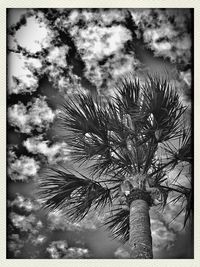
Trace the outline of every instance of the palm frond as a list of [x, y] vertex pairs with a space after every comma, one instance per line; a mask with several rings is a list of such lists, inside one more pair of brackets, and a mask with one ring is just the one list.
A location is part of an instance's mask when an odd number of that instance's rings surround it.
[[76, 176], [69, 171], [65, 169], [62, 170], [58, 167], [50, 167], [40, 175], [37, 185], [38, 189], [38, 194], [39, 198], [43, 201], [43, 205], [45, 209], [52, 210], [61, 210], [69, 216], [73, 220], [80, 220], [87, 215], [91, 208], [104, 207], [111, 202], [110, 190], [106, 187], [84, 176], [81, 178]]
[[174, 165], [178, 164], [178, 162], [184, 162], [184, 161], [189, 163], [192, 164], [193, 160], [193, 150], [192, 143], [191, 128], [187, 128], [183, 127], [184, 128], [180, 130], [180, 134], [181, 133], [177, 141], [178, 141], [178, 145], [176, 146], [175, 146], [170, 142], [162, 144], [164, 145], [165, 152], [167, 153], [170, 160], [174, 161]]
[[[59, 119], [59, 125], [63, 132], [63, 137], [70, 138], [72, 133], [84, 136], [85, 134], [89, 133], [93, 134], [102, 140], [107, 141], [107, 115], [104, 108], [104, 104], [96, 100], [98, 99], [93, 99], [93, 97], [89, 95], [85, 95], [80, 93], [79, 95], [73, 96], [69, 96], [67, 100], [63, 103], [61, 107], [61, 111], [58, 117]], [[67, 131], [71, 131], [69, 135]]]
[[175, 216], [172, 221], [174, 221], [180, 214], [184, 213], [184, 227], [185, 227], [187, 222], [191, 217], [191, 216], [193, 209], [193, 203], [194, 201], [193, 196], [193, 192], [192, 188], [188, 188], [184, 186], [180, 185], [175, 185], [171, 187], [161, 185], [159, 189], [162, 191], [164, 190], [165, 191], [168, 193], [170, 192], [174, 192], [175, 194], [175, 196], [169, 201], [171, 202], [165, 203], [165, 205], [163, 207], [170, 203], [182, 202], [181, 209], [182, 210], [179, 210]]
[[185, 211], [184, 226], [185, 227], [187, 222], [191, 216], [193, 211], [194, 206], [193, 191], [191, 188], [187, 193], [185, 193], [186, 202]]
[[124, 114], [129, 114], [134, 122], [134, 124], [142, 121], [140, 106], [141, 96], [140, 91], [141, 93], [141, 85], [138, 79], [134, 79], [131, 74], [130, 75], [122, 78], [118, 80], [116, 87], [118, 95], [116, 96], [115, 101], [117, 105], [119, 110]]
[[176, 189], [178, 189], [179, 193], [179, 195], [178, 195], [181, 200], [182, 197], [183, 212], [185, 213], [184, 222], [184, 228], [186, 224], [192, 213], [193, 209], [193, 192], [192, 188], [188, 188], [184, 186], [180, 185], [176, 185], [175, 188]]
[[105, 223], [105, 224], [111, 232], [113, 234], [114, 238], [117, 238], [124, 242], [128, 241], [129, 237], [129, 209], [124, 209], [120, 207], [120, 208], [115, 209], [112, 211], [112, 215], [109, 217]]
[[144, 113], [148, 114], [148, 118], [147, 122], [145, 126], [145, 132], [151, 136], [154, 136], [155, 141], [162, 142], [170, 139], [179, 135], [179, 131], [181, 122], [181, 117], [185, 111], [185, 109], [181, 104], [179, 97], [175, 90], [166, 80], [156, 77], [149, 76], [143, 88], [143, 98], [142, 109]]

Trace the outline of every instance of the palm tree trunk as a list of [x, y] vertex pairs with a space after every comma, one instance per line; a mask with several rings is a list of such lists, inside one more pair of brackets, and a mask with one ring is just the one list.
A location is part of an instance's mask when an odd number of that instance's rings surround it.
[[152, 247], [152, 241], [150, 225], [149, 208], [149, 207], [148, 203], [144, 200], [140, 199], [133, 200], [130, 206], [130, 222], [129, 243], [131, 250], [131, 258], [136, 259], [149, 259], [153, 258]]

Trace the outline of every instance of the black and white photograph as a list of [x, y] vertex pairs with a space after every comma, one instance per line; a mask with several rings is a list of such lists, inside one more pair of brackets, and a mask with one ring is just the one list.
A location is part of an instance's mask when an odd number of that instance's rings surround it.
[[6, 35], [7, 39], [6, 116], [7, 130], [6, 147], [7, 175], [6, 198], [6, 259], [66, 259], [70, 259], [194, 259], [194, 97], [194, 8], [7, 8]]

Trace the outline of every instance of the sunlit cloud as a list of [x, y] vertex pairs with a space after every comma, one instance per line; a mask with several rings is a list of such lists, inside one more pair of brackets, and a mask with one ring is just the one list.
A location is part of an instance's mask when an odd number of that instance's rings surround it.
[[62, 258], [67, 252], [68, 244], [66, 240], [58, 240], [60, 241], [55, 241], [51, 242], [49, 246], [48, 246], [46, 250], [47, 250], [47, 251], [50, 255], [51, 258], [56, 259]]
[[[138, 64], [137, 60], [135, 59], [133, 55], [127, 55], [123, 53], [124, 46], [127, 41], [132, 39], [131, 34], [126, 28], [120, 25], [116, 26], [106, 27], [96, 25], [92, 23], [87, 25], [87, 27], [83, 29], [75, 28], [70, 29], [71, 34], [75, 39], [76, 44], [83, 59], [86, 65], [85, 74], [88, 79], [98, 87], [102, 86], [103, 82], [106, 80], [110, 80], [111, 76], [114, 81], [117, 77], [130, 71]], [[104, 61], [103, 65], [99, 61]]]
[[32, 243], [36, 246], [43, 244], [47, 239], [47, 237], [43, 235], [39, 235], [34, 239], [32, 239]]
[[49, 46], [49, 43], [51, 39], [51, 32], [49, 31], [44, 23], [40, 21], [40, 22], [36, 20], [35, 16], [33, 16], [27, 18], [27, 22], [25, 26], [23, 26], [16, 32], [15, 37], [19, 45], [26, 48], [29, 51], [35, 53], [39, 51], [41, 51], [41, 49]]
[[11, 94], [16, 94], [25, 93], [27, 92], [31, 94], [33, 92], [37, 90], [38, 84], [38, 77], [36, 77], [30, 69], [31, 67], [37, 69], [38, 71], [41, 67], [41, 63], [40, 60], [36, 59], [32, 59], [30, 58], [28, 59], [23, 56], [19, 54], [13, 53], [11, 52], [8, 56], [8, 64], [9, 68], [8, 75], [8, 93]]
[[124, 43], [131, 39], [131, 35], [127, 29], [119, 25], [120, 26], [113, 26], [109, 28], [96, 26], [97, 25], [91, 25], [91, 26], [85, 29], [79, 30], [79, 34], [76, 38], [76, 43], [79, 49], [81, 50], [83, 59], [87, 61], [94, 60], [99, 60], [114, 53], [114, 52], [118, 51], [123, 48]]
[[54, 163], [54, 164], [59, 161], [64, 161], [69, 160], [70, 156], [69, 157], [70, 151], [66, 143], [64, 142], [58, 143], [58, 142], [51, 145], [48, 143], [51, 143], [47, 140], [43, 140], [43, 137], [41, 136], [35, 136], [37, 137], [32, 137], [25, 140], [23, 144], [25, 144], [24, 145], [28, 151], [34, 154], [40, 154], [44, 155], [47, 159], [48, 163]]
[[47, 102], [45, 101], [46, 97], [39, 97], [41, 98], [37, 98], [33, 99], [33, 101], [28, 103], [27, 106], [20, 102], [8, 108], [8, 120], [10, 124], [11, 125], [15, 127], [21, 132], [30, 134], [32, 130], [36, 129], [39, 133], [40, 132], [44, 129], [48, 129], [49, 125], [53, 122], [55, 115], [55, 114], [50, 107], [49, 109]]
[[78, 259], [87, 258], [91, 258], [90, 255], [90, 253], [88, 249], [84, 248], [70, 247], [67, 251], [67, 252], [64, 256], [63, 258], [66, 259]]
[[22, 231], [34, 233], [34, 234], [37, 233], [40, 228], [41, 228], [40, 225], [37, 220], [34, 214], [31, 214], [27, 216], [23, 215], [20, 215], [14, 212], [11, 212], [9, 215], [10, 218], [12, 223], [15, 227], [20, 229]]
[[66, 59], [66, 55], [69, 49], [69, 47], [65, 45], [66, 46], [58, 47], [53, 47], [51, 48], [47, 57], [47, 60], [53, 65], [55, 65], [59, 67], [66, 67], [67, 64]]
[[8, 207], [16, 207], [23, 210], [27, 212], [32, 212], [39, 209], [39, 204], [35, 202], [37, 201], [33, 201], [29, 198], [26, 198], [22, 195], [21, 194], [17, 194], [16, 198], [12, 201], [9, 200], [8, 203]]
[[173, 62], [178, 63], [182, 63], [182, 62], [186, 64], [191, 61], [191, 37], [188, 31], [188, 19], [190, 16], [189, 11], [182, 12], [177, 9], [172, 10], [150, 9], [145, 9], [143, 10], [139, 9], [131, 10], [132, 17], [139, 29], [141, 30], [144, 41], [154, 52], [156, 56], [160, 56], [169, 58]]
[[68, 244], [66, 240], [58, 240], [60, 241], [55, 241], [51, 242], [47, 249], [46, 249], [49, 254], [51, 258], [55, 259], [66, 258], [71, 259], [88, 258], [89, 256], [89, 250], [84, 248], [82, 248], [72, 247], [68, 248]]
[[26, 156], [21, 155], [19, 158], [16, 158], [16, 156], [10, 155], [8, 159], [8, 174], [11, 179], [17, 181], [27, 181], [32, 178], [35, 177], [40, 167], [40, 164], [33, 158]]
[[184, 80], [183, 81], [187, 84], [190, 89], [191, 87], [191, 82], [192, 78], [191, 71], [190, 69], [188, 70], [184, 72], [185, 71], [180, 72], [180, 78]]

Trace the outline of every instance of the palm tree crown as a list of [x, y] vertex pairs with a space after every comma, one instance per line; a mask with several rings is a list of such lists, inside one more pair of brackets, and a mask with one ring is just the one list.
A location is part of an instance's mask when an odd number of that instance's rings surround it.
[[[188, 201], [185, 207], [187, 220], [191, 209], [191, 190], [178, 186], [171, 187], [167, 186], [166, 171], [183, 161], [191, 164], [191, 131], [185, 127], [183, 120], [185, 109], [180, 102], [178, 95], [170, 83], [161, 78], [148, 76], [144, 83], [129, 76], [120, 80], [115, 89], [115, 95], [108, 99], [102, 99], [81, 93], [67, 98], [61, 108], [58, 119], [59, 123], [60, 135], [71, 148], [71, 159], [77, 164], [81, 165], [85, 164], [88, 172], [88, 177], [78, 172], [56, 166], [50, 167], [42, 173], [39, 179], [39, 196], [43, 199], [45, 207], [51, 209], [60, 209], [64, 212], [73, 220], [82, 220], [91, 209], [104, 208], [111, 211], [105, 223], [116, 236], [127, 241], [129, 237], [129, 203], [140, 195], [151, 205], [166, 205], [169, 191], [175, 191]], [[130, 195], [130, 190], [134, 190], [134, 194]]]

